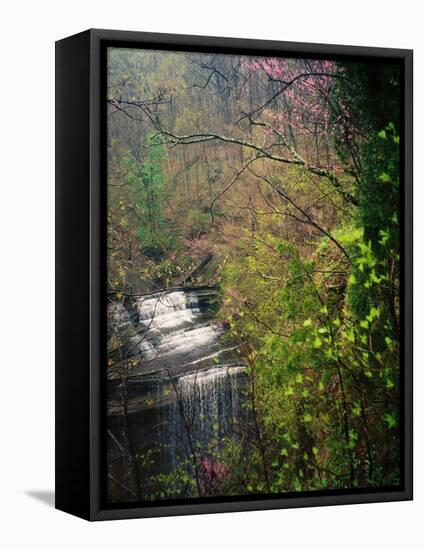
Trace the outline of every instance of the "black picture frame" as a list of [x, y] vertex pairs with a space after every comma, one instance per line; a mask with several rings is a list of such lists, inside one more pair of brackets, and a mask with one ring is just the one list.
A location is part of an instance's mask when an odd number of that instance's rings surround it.
[[[413, 133], [412, 128], [412, 88], [413, 54], [411, 50], [206, 37], [92, 29], [56, 42], [56, 508], [88, 520], [101, 520], [256, 510], [408, 500], [412, 499], [413, 469], [412, 313], [412, 168]], [[396, 60], [401, 64], [403, 81], [401, 101], [403, 124], [401, 142], [403, 192], [401, 210], [402, 235], [401, 250], [402, 265], [401, 292], [402, 321], [401, 325], [402, 413], [402, 485], [397, 489], [328, 491], [249, 498], [245, 497], [187, 502], [157, 502], [146, 505], [122, 505], [110, 506], [105, 503], [103, 487], [105, 444], [102, 432], [104, 413], [104, 383], [101, 366], [105, 351], [105, 215], [106, 211], [105, 174], [105, 48], [109, 45], [155, 49], [271, 55], [311, 56], [350, 59]]]

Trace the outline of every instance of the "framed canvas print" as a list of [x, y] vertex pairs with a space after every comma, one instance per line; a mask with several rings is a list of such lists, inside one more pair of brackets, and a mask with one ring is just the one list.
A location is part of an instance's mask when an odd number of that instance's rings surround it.
[[56, 507], [62, 510], [92, 520], [402, 500], [412, 499], [412, 51], [404, 50], [92, 30], [56, 42], [56, 289]]

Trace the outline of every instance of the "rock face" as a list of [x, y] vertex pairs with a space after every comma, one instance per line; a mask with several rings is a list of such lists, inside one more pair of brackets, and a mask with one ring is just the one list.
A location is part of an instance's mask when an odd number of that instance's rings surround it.
[[[125, 477], [125, 460], [121, 459], [126, 449], [140, 456], [150, 453], [154, 457], [143, 471], [150, 474], [167, 473], [187, 462], [188, 457], [205, 455], [217, 449], [226, 436], [234, 436], [245, 416], [243, 405], [246, 382], [245, 368], [239, 359], [236, 345], [227, 341], [222, 326], [213, 319], [219, 306], [217, 289], [209, 287], [183, 289], [147, 295], [132, 300], [126, 307], [114, 305], [109, 309], [109, 329], [119, 335], [120, 349], [109, 349], [109, 362], [113, 363], [108, 376], [108, 461], [115, 474]], [[121, 494], [115, 488], [112, 496], [115, 501], [128, 500], [128, 492]], [[187, 463], [187, 474], [192, 475], [192, 464]]]

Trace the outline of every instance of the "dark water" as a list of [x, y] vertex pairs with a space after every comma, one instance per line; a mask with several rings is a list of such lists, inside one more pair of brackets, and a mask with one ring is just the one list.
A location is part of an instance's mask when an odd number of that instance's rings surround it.
[[240, 362], [237, 345], [228, 341], [222, 324], [215, 319], [219, 306], [217, 289], [203, 287], [148, 295], [130, 301], [125, 305], [111, 305], [109, 309], [109, 330], [118, 335], [122, 345], [120, 350], [109, 350], [109, 360], [115, 364], [109, 371], [108, 384], [108, 431], [109, 501], [124, 501], [155, 497], [158, 485], [157, 474], [167, 474], [174, 471], [185, 472], [189, 478], [194, 478], [197, 465], [206, 460], [213, 462], [227, 439], [236, 439], [243, 430], [246, 415], [244, 406], [246, 382], [245, 366]]

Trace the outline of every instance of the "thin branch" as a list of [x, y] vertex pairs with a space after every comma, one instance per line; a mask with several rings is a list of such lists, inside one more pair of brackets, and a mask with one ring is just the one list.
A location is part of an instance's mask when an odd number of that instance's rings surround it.
[[289, 214], [299, 221], [303, 223], [308, 223], [314, 227], [326, 236], [338, 247], [348, 260], [351, 264], [351, 260], [346, 250], [332, 234], [314, 221], [306, 211], [301, 207], [288, 195], [266, 177], [256, 173], [250, 168], [247, 169], [258, 178], [264, 181], [270, 185], [276, 192], [295, 208], [303, 215], [305, 219], [300, 218], [292, 214]]

